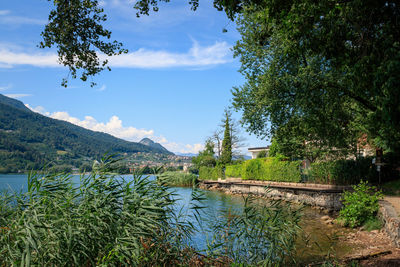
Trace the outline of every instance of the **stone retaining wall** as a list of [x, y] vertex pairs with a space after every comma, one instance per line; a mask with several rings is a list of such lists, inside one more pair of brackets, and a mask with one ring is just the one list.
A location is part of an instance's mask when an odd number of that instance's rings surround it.
[[383, 200], [378, 204], [380, 204], [379, 215], [382, 220], [384, 224], [384, 229], [391, 239], [393, 244], [397, 247], [400, 248], [400, 220], [393, 206], [388, 202], [384, 200]]
[[[256, 181], [250, 181], [238, 179], [217, 180], [219, 181], [208, 180], [200, 181], [200, 187], [204, 189], [222, 191], [227, 193], [240, 194], [249, 194], [276, 199], [281, 199], [292, 202], [305, 204], [330, 211], [338, 211], [343, 205], [340, 201], [341, 193], [345, 190], [352, 190], [351, 187], [327, 185], [291, 183]], [[400, 248], [400, 219], [394, 208], [389, 202], [382, 200], [380, 203], [379, 216], [383, 222], [385, 230], [395, 246]]]
[[340, 195], [345, 189], [349, 189], [349, 187], [326, 185], [303, 184], [295, 183], [272, 182], [256, 181], [245, 181], [238, 179], [228, 179], [226, 180], [221, 180], [217, 181], [205, 180], [200, 183], [201, 188], [212, 190], [217, 190], [229, 193], [238, 194], [251, 194], [276, 199], [281, 199], [296, 203], [301, 203], [331, 211], [339, 211], [342, 205], [340, 201]]

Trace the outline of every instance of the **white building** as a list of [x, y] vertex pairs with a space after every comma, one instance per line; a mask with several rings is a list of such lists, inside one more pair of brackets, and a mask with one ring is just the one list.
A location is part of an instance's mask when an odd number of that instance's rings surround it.
[[268, 146], [266, 147], [262, 147], [248, 148], [248, 151], [251, 152], [252, 156], [252, 160], [253, 159], [257, 158], [257, 155], [262, 151], [266, 151], [266, 156], [268, 156], [269, 151], [270, 147]]

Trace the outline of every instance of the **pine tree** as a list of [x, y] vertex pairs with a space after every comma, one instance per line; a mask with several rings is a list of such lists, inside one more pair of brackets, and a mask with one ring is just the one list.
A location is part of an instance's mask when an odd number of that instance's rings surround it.
[[225, 124], [224, 137], [222, 144], [222, 151], [221, 155], [220, 160], [222, 164], [227, 164], [231, 163], [232, 159], [232, 144], [230, 126], [230, 117], [227, 111], [225, 111], [225, 116], [226, 116], [225, 120]]

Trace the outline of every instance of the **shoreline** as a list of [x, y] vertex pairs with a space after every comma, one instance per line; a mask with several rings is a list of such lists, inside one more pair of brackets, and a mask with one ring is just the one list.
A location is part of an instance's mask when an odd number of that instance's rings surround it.
[[[362, 266], [400, 266], [400, 220], [392, 212], [393, 207], [387, 201], [381, 201], [380, 204], [379, 218], [384, 222], [380, 230], [367, 231], [360, 227], [353, 229], [339, 226], [337, 240], [334, 242], [340, 242], [344, 245], [352, 248], [351, 251], [338, 258], [340, 263], [347, 264], [356, 261]], [[199, 181], [199, 188], [214, 191], [219, 191], [231, 195], [253, 195], [261, 199], [279, 199], [293, 203], [304, 204], [319, 209], [321, 215], [320, 220], [329, 225], [334, 226], [338, 209], [332, 209], [333, 206], [338, 207], [338, 205], [326, 205], [328, 208], [318, 205], [310, 205], [310, 201], [301, 202], [299, 198], [293, 198], [291, 194], [305, 191], [312, 192], [317, 195], [326, 193], [338, 195], [334, 199], [340, 201], [340, 195], [342, 191], [350, 187], [335, 188], [334, 186], [324, 185], [305, 188], [305, 184], [297, 185], [293, 183], [276, 183], [253, 181], [240, 181], [237, 179], [229, 179], [225, 180], [207, 180]], [[277, 197], [265, 192], [266, 185], [273, 190], [280, 189], [287, 193], [281, 194]], [[261, 187], [263, 191], [255, 190], [254, 187]], [[289, 198], [285, 198], [289, 189]]]

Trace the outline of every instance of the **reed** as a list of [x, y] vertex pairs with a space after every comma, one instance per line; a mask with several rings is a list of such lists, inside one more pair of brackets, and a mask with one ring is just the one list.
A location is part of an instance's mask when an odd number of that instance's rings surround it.
[[[280, 204], [260, 208], [251, 201], [247, 201], [243, 211], [223, 220], [216, 220], [211, 228], [211, 235], [215, 237], [206, 251], [197, 251], [189, 245], [193, 234], [201, 229], [204, 194], [199, 190], [194, 189], [187, 209], [177, 209], [176, 202], [178, 198], [163, 180], [155, 180], [139, 174], [134, 174], [133, 179], [128, 181], [112, 174], [112, 167], [115, 162], [111, 157], [105, 157], [90, 175], [81, 175], [79, 184], [74, 184], [70, 174], [39, 173], [30, 173], [28, 180], [28, 189], [27, 193], [7, 194], [0, 194], [0, 266], [197, 266], [201, 265], [226, 266], [236, 262], [240, 264], [263, 264], [276, 266], [284, 263], [291, 254], [298, 223], [298, 214], [285, 206]], [[200, 225], [199, 229], [194, 222]]]
[[198, 180], [196, 175], [190, 173], [176, 172], [165, 172], [163, 173], [158, 175], [157, 178], [160, 182], [161, 181], [169, 186], [178, 186], [187, 187], [194, 186], [197, 184]]

